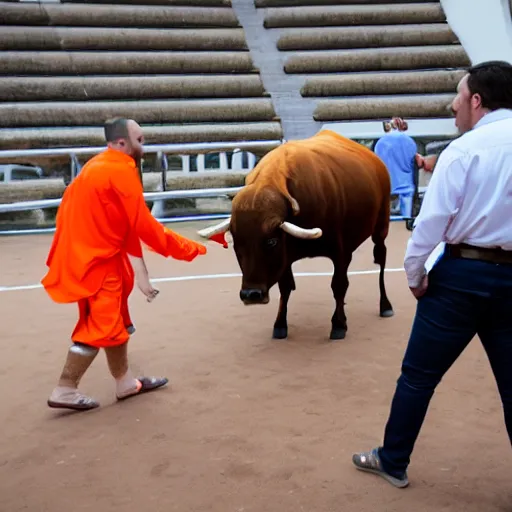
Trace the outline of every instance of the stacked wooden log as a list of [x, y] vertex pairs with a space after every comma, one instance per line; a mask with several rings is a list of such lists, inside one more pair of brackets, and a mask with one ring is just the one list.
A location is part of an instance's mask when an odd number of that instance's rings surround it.
[[0, 149], [100, 145], [104, 143], [102, 125], [107, 118], [118, 115], [135, 118], [145, 129], [147, 143], [259, 140], [280, 139], [283, 133], [271, 101], [253, 64], [242, 28], [228, 0], [155, 0], [136, 2], [130, 0], [86, 1], [75, 0], [58, 3], [0, 2]]
[[455, 93], [456, 86], [470, 62], [466, 53], [449, 26], [439, 1], [402, 0], [254, 0], [256, 8], [265, 8], [265, 29], [280, 31], [276, 47], [287, 55], [284, 64], [284, 72], [303, 77], [302, 97], [318, 98], [313, 118], [320, 122], [388, 118], [392, 116], [423, 118], [449, 117], [448, 107]]

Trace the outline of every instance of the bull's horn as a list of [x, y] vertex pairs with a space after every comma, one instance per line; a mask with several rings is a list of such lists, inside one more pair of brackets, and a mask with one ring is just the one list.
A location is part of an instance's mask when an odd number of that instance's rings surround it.
[[280, 226], [284, 231], [293, 236], [297, 238], [304, 239], [314, 239], [318, 238], [322, 236], [322, 230], [319, 228], [306, 229], [285, 221]]
[[220, 233], [224, 233], [228, 231], [231, 219], [230, 217], [213, 226], [208, 227], [198, 231], [199, 236], [207, 239], [215, 235]]

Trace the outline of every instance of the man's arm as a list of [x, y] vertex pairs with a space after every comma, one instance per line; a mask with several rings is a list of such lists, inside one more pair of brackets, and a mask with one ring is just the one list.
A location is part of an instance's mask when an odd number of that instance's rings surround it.
[[159, 291], [152, 286], [149, 278], [149, 274], [143, 257], [136, 257], [129, 254], [128, 257], [133, 268], [138, 286], [142, 293], [146, 296], [148, 301], [151, 302], [155, 298]]
[[131, 230], [129, 243], [130, 247], [128, 251], [133, 256], [141, 256], [143, 252], [136, 247], [135, 238], [142, 240], [145, 244], [164, 257], [172, 257], [180, 260], [191, 261], [200, 254], [206, 254], [206, 248], [201, 244], [181, 236], [166, 228], [154, 218], [146, 204], [143, 195], [143, 189], [135, 169], [122, 173], [117, 173], [111, 183], [119, 195], [129, 220]]
[[425, 264], [430, 254], [438, 244], [444, 241], [444, 236], [451, 222], [458, 212], [460, 205], [466, 177], [466, 168], [464, 156], [454, 149], [448, 147], [440, 156], [437, 164], [436, 171], [433, 175], [426, 192], [420, 212], [416, 220], [414, 229], [408, 243], [404, 263], [410, 289], [419, 287], [425, 274]]

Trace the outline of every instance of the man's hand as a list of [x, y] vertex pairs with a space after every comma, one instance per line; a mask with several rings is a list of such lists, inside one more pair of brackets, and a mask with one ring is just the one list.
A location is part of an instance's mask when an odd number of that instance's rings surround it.
[[399, 117], [393, 117], [391, 121], [392, 125], [393, 123], [399, 131], [407, 131], [408, 129], [408, 124], [403, 118]]
[[408, 123], [402, 118], [398, 117], [393, 117], [390, 121], [384, 122], [383, 123], [383, 127], [385, 132], [388, 133], [392, 131], [393, 130], [397, 130], [401, 132], [406, 131], [407, 131], [408, 127]]
[[148, 272], [143, 258], [140, 258], [129, 255], [130, 261], [134, 270], [137, 285], [140, 290], [146, 297], [148, 302], [151, 302], [158, 295], [159, 291], [153, 287], [150, 281]]
[[415, 298], [418, 299], [422, 297], [426, 292], [428, 287], [428, 277], [426, 274], [422, 279], [420, 283], [417, 287], [410, 287], [410, 289]]
[[141, 291], [146, 297], [148, 302], [152, 302], [159, 292], [159, 290], [153, 287], [149, 279], [149, 277], [143, 278], [141, 276], [137, 276], [137, 283], [138, 287]]

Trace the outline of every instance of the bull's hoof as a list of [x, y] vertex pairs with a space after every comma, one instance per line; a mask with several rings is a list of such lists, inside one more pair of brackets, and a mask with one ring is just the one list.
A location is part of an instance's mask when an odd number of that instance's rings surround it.
[[286, 339], [288, 335], [288, 329], [285, 327], [274, 327], [273, 332], [273, 339]]
[[342, 328], [333, 328], [331, 331], [330, 335], [330, 339], [333, 340], [341, 340], [345, 338], [346, 336], [347, 330]]
[[380, 314], [381, 317], [385, 318], [389, 318], [393, 316], [394, 316], [394, 311], [391, 309], [387, 309], [389, 310], [382, 311]]

